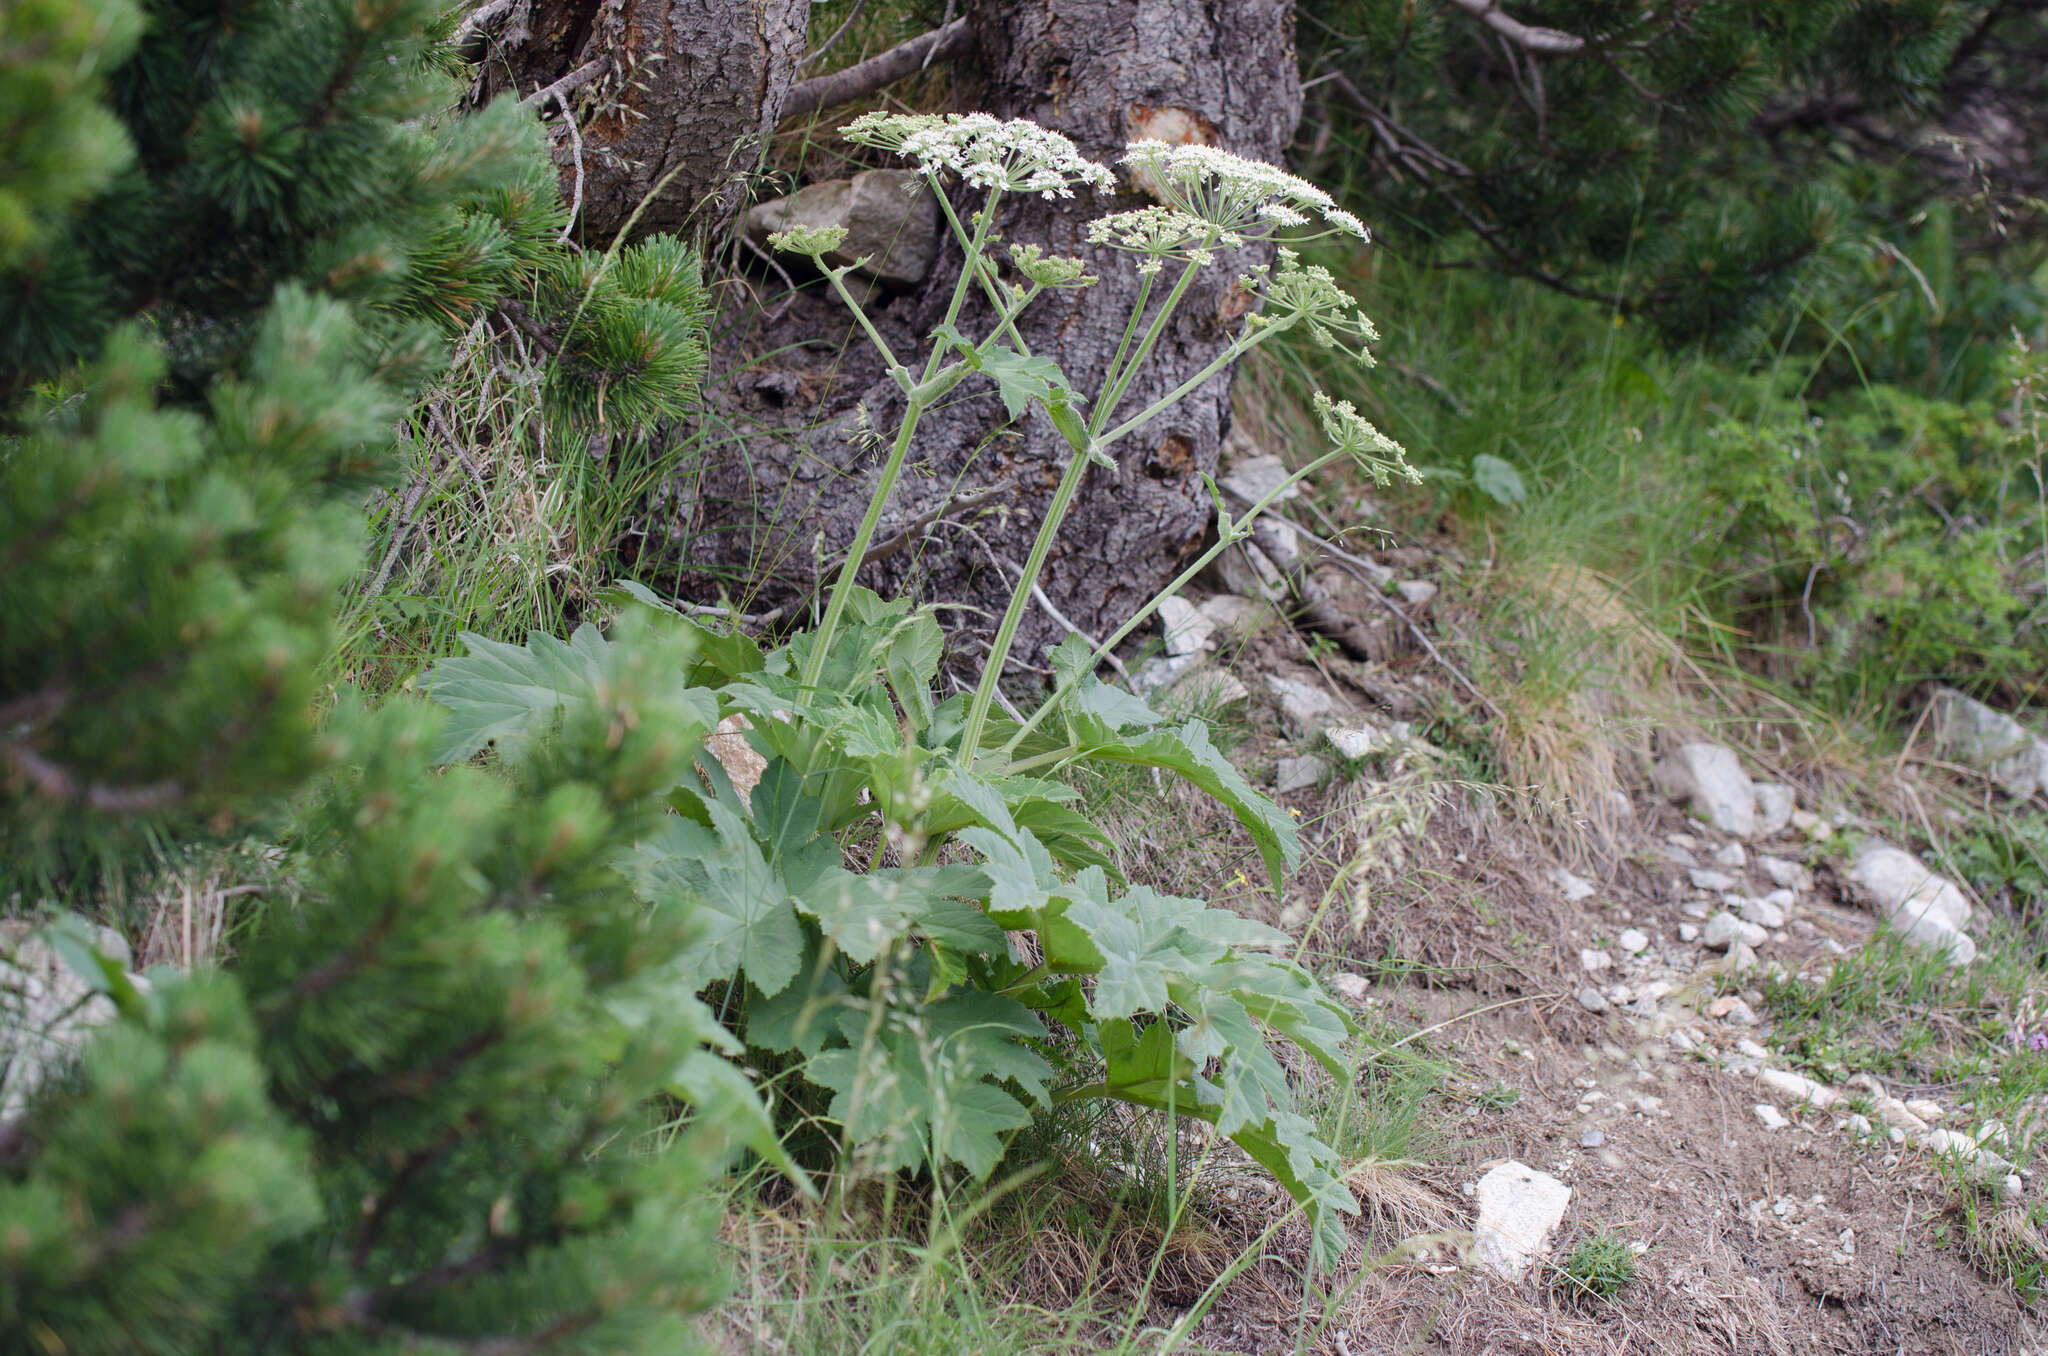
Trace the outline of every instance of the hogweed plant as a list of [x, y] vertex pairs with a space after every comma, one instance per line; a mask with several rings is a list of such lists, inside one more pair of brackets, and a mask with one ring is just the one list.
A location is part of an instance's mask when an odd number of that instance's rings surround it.
[[[1175, 725], [1095, 674], [1106, 654], [1249, 526], [1285, 485], [1233, 519], [1215, 491], [1219, 541], [1124, 627], [1095, 647], [1074, 636], [1053, 651], [1054, 689], [1021, 721], [991, 715], [1015, 632], [1063, 520], [1092, 467], [1115, 473], [1111, 449], [1246, 354], [1296, 326], [1369, 365], [1374, 328], [1330, 275], [1287, 248], [1237, 281], [1259, 301], [1214, 361], [1153, 403], [1126, 412], [1125, 399], [1195, 279], [1227, 250], [1311, 227], [1364, 239], [1364, 229], [1311, 183], [1216, 149], [1136, 142], [1122, 161], [1157, 204], [1098, 218], [1086, 236], [1112, 262], [1127, 255], [1142, 280], [1119, 346], [1094, 392], [1083, 396], [1052, 359], [1029, 352], [1017, 321], [1042, 294], [1093, 284], [1084, 262], [998, 239], [998, 208], [1009, 193], [1062, 197], [1112, 187], [1113, 174], [1040, 126], [985, 116], [868, 116], [843, 129], [850, 141], [899, 153], [926, 176], [965, 258], [949, 306], [920, 361], [894, 353], [827, 255], [843, 241], [838, 229], [795, 229], [772, 237], [779, 249], [810, 256], [879, 352], [908, 405], [816, 628], [773, 648], [671, 613], [664, 623], [689, 638], [683, 702], [723, 732], [698, 751], [694, 777], [666, 792], [669, 815], [620, 863], [653, 909], [690, 908], [705, 925], [673, 976], [678, 989], [710, 998], [795, 1125], [829, 1124], [849, 1173], [928, 1169], [939, 1192], [956, 1174], [985, 1180], [1033, 1112], [1098, 1097], [1207, 1121], [1275, 1176], [1308, 1212], [1319, 1263], [1332, 1265], [1346, 1242], [1341, 1214], [1356, 1211], [1338, 1156], [1300, 1113], [1274, 1041], [1290, 1043], [1348, 1089], [1350, 1018], [1288, 954], [1291, 939], [1266, 925], [1122, 878], [1104, 831], [1072, 807], [1077, 793], [1050, 773], [1093, 763], [1133, 763], [1173, 772], [1227, 806], [1256, 843], [1276, 889], [1300, 855], [1292, 820], [1246, 784], [1195, 719]], [[991, 380], [1013, 418], [1047, 417], [1071, 452], [972, 693], [933, 701], [944, 637], [930, 610], [879, 597], [855, 581], [925, 411], [968, 379]], [[538, 633], [522, 648], [468, 636], [469, 656], [440, 663], [429, 683], [454, 716], [444, 759], [529, 757], [564, 710], [600, 701], [622, 659], [589, 625], [565, 643]], [[1379, 478], [1412, 474], [1400, 449], [1344, 403], [1316, 397], [1331, 447], [1287, 483], [1347, 458]], [[986, 334], [974, 340], [959, 329], [968, 298], [979, 292], [994, 309]], [[956, 178], [983, 196], [964, 219], [944, 191]], [[626, 584], [617, 597], [661, 609], [647, 590]]]

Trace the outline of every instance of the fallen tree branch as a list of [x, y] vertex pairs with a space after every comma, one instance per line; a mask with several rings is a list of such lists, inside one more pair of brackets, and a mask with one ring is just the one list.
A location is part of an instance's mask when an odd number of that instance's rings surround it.
[[1571, 55], [1585, 50], [1588, 44], [1584, 38], [1558, 30], [1525, 24], [1502, 11], [1500, 0], [1447, 0], [1450, 4], [1474, 17], [1505, 39], [1526, 51], [1551, 55]]
[[6, 767], [20, 780], [48, 799], [63, 801], [78, 800], [96, 812], [119, 814], [140, 813], [160, 808], [178, 799], [184, 793], [181, 784], [171, 780], [136, 786], [80, 785], [74, 773], [19, 743], [5, 746]]
[[972, 50], [974, 35], [971, 22], [963, 17], [845, 69], [803, 81], [791, 89], [778, 114], [786, 120], [856, 100], [916, 72], [933, 61], [954, 59]]
[[521, 99], [518, 106], [522, 108], [537, 107], [551, 100], [558, 100], [594, 80], [611, 66], [610, 58], [601, 56], [573, 70], [552, 83], [537, 90]]

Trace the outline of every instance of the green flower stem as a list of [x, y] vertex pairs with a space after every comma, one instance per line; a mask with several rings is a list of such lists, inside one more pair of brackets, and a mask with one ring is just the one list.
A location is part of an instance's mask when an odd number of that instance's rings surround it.
[[[861, 523], [833, 585], [824, 617], [812, 640], [812, 647], [802, 675], [802, 687], [815, 690], [830, 648], [830, 644], [846, 608], [851, 589], [902, 468], [916, 426], [927, 405], [913, 396], [909, 402], [897, 438], [885, 463]], [[968, 244], [966, 264], [957, 283], [943, 324], [951, 325], [958, 317], [999, 200], [1001, 189], [991, 189], [974, 237]], [[919, 388], [930, 382], [941, 370], [947, 352], [935, 343]], [[841, 295], [866, 325], [866, 316], [843, 288]]]
[[1190, 260], [1142, 339], [1138, 348], [1118, 375], [1114, 387], [1105, 389], [1090, 424], [1090, 432], [1099, 432], [1121, 400], [1137, 371], [1149, 356], [1197, 272], [1197, 266]]
[[1067, 466], [1035, 540], [1001, 622], [971, 701], [959, 748], [962, 760], [970, 764], [978, 749], [990, 707], [1013, 640], [1059, 528], [1091, 463], [1084, 449], [1073, 449]]
[[837, 294], [852, 313], [868, 338], [885, 360], [892, 377], [906, 394], [914, 396], [914, 383], [907, 368], [897, 358], [845, 284], [844, 277], [852, 268], [825, 269], [826, 276]]
[[[1098, 411], [1103, 408], [1129, 350], [1132, 338], [1136, 334], [1153, 289], [1156, 274], [1146, 273], [1141, 276], [1140, 292], [1132, 309], [1118, 347], [1104, 375], [1103, 385], [1097, 397], [1096, 407]], [[1091, 417], [1091, 427], [1099, 427], [1095, 419]]]
[[1082, 678], [1092, 673], [1105, 657], [1150, 617], [1163, 600], [1178, 593], [1227, 548], [1249, 533], [1249, 524], [1289, 488], [1319, 471], [1322, 467], [1347, 454], [1331, 450], [1283, 480], [1239, 518], [1227, 521], [1216, 543], [1198, 557], [1120, 628], [1106, 638], [1071, 678], [1062, 680], [1038, 709], [1021, 726], [1000, 751], [1009, 758]]
[[1271, 338], [1291, 327], [1293, 321], [1283, 320], [1255, 331], [1247, 338], [1239, 339], [1198, 373], [1130, 419], [1097, 439], [1098, 448], [1106, 448], [1133, 432], [1174, 405], [1205, 382]]

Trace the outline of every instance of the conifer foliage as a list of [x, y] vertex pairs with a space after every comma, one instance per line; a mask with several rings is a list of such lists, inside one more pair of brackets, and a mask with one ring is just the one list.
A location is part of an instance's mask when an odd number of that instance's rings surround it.
[[[473, 343], [514, 314], [613, 393], [612, 422], [676, 407], [702, 347], [695, 260], [670, 241], [602, 262], [574, 258], [537, 129], [509, 105], [463, 119], [422, 35], [436, 15], [418, 0], [32, 0], [0, 15], [0, 642], [0, 906], [10, 914], [87, 906], [92, 881], [163, 836], [254, 819], [277, 825], [284, 796], [311, 797], [287, 839], [291, 892], [269, 899], [231, 974], [129, 976], [87, 964], [120, 1015], [0, 1129], [0, 1352], [675, 1351], [711, 1292], [701, 1189], [738, 1130], [766, 1131], [743, 1077], [706, 1048], [731, 1044], [701, 1006], [648, 986], [686, 941], [688, 910], [653, 922], [611, 865], [703, 738], [708, 716], [681, 688], [689, 640], [647, 634], [617, 648], [598, 692], [517, 775], [434, 769], [438, 716], [416, 701], [316, 712], [336, 587], [361, 566], [362, 496], [394, 470], [394, 426], [459, 329]], [[16, 1030], [31, 989], [0, 983], [0, 1030]]]

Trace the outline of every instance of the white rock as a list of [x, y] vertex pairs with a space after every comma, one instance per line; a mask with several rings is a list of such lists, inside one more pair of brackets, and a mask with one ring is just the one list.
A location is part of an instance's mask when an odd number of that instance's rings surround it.
[[1690, 922], [1678, 924], [1677, 932], [1681, 941], [1690, 943], [1698, 940], [1702, 934], [1699, 926]]
[[1269, 607], [1250, 598], [1232, 593], [1217, 593], [1203, 600], [1196, 609], [1217, 633], [1240, 639], [1250, 636], [1272, 612]]
[[1803, 865], [1777, 857], [1764, 855], [1757, 858], [1757, 864], [1775, 886], [1785, 889], [1801, 891], [1811, 888], [1811, 875]]
[[1694, 869], [1688, 873], [1692, 884], [1698, 889], [1718, 893], [1734, 890], [1738, 883], [1735, 878], [1720, 871], [1708, 869]]
[[1768, 899], [1743, 898], [1737, 906], [1737, 912], [1744, 921], [1768, 929], [1782, 928], [1787, 920], [1784, 910]]
[[1784, 911], [1788, 914], [1796, 907], [1798, 898], [1797, 893], [1791, 889], [1778, 889], [1770, 892], [1762, 897], [1765, 901]]
[[1756, 809], [1756, 822], [1752, 837], [1761, 840], [1775, 837], [1789, 827], [1796, 804], [1792, 790], [1777, 783], [1755, 783], [1753, 787]]
[[1211, 708], [1243, 702], [1249, 698], [1249, 691], [1238, 677], [1227, 670], [1206, 666], [1198, 668], [1181, 683], [1177, 690], [1194, 704]]
[[1148, 696], [1173, 687], [1183, 679], [1203, 667], [1203, 656], [1199, 654], [1170, 655], [1161, 653], [1148, 659], [1132, 672], [1131, 687], [1139, 696]]
[[1994, 1119], [1983, 1122], [1974, 1136], [1979, 1144], [2002, 1150], [2010, 1149], [2010, 1142], [2008, 1129], [2002, 1121]]
[[1828, 1109], [1841, 1100], [1841, 1094], [1834, 1089], [1794, 1072], [1766, 1068], [1758, 1076], [1758, 1081], [1795, 1104], [1809, 1104], [1819, 1109]]
[[1747, 855], [1742, 844], [1738, 842], [1729, 842], [1716, 850], [1712, 858], [1712, 865], [1722, 871], [1740, 871], [1747, 865]]
[[1671, 844], [1660, 846], [1660, 854], [1663, 860], [1671, 864], [1688, 870], [1698, 866], [1698, 859], [1690, 850]]
[[1895, 1098], [1885, 1096], [1877, 1098], [1875, 1103], [1880, 1119], [1893, 1130], [1917, 1135], [1926, 1133], [1929, 1128], [1925, 1121], [1916, 1115], [1902, 1102]]
[[1746, 1037], [1738, 1040], [1736, 1044], [1737, 1053], [1747, 1058], [1763, 1061], [1769, 1059], [1769, 1051], [1764, 1047], [1752, 1039]]
[[1519, 1282], [1545, 1249], [1552, 1230], [1560, 1223], [1570, 1202], [1571, 1189], [1550, 1175], [1513, 1160], [1491, 1169], [1476, 1184], [1477, 1216], [1474, 1228], [1475, 1256], [1481, 1266], [1510, 1282]]
[[1343, 972], [1335, 976], [1330, 982], [1330, 986], [1338, 995], [1351, 1002], [1357, 1002], [1365, 998], [1370, 989], [1370, 982], [1363, 976], [1349, 972]]
[[1785, 1128], [1790, 1122], [1777, 1107], [1767, 1104], [1755, 1104], [1752, 1111], [1765, 1129], [1774, 1131]]
[[1579, 1137], [1579, 1144], [1582, 1149], [1593, 1149], [1601, 1147], [1605, 1144], [1606, 1137], [1603, 1131], [1595, 1128], [1583, 1131]]
[[1579, 959], [1582, 970], [1589, 974], [1598, 974], [1612, 967], [1613, 960], [1610, 954], [1603, 950], [1583, 948], [1579, 952]]
[[1849, 1257], [1854, 1257], [1856, 1248], [1855, 1239], [1853, 1228], [1844, 1227], [1838, 1236], [1838, 1245], [1842, 1253]]
[[1746, 943], [1738, 942], [1728, 950], [1722, 965], [1730, 970], [1739, 973], [1753, 969], [1759, 964], [1759, 959], [1754, 949]]
[[1327, 764], [1313, 755], [1304, 755], [1297, 757], [1283, 757], [1277, 761], [1275, 795], [1284, 795], [1318, 786], [1328, 770]]
[[1750, 837], [1756, 825], [1756, 807], [1754, 789], [1736, 754], [1722, 745], [1701, 742], [1684, 745], [1654, 765], [1653, 780], [1669, 799], [1686, 803], [1716, 830], [1741, 838]]
[[1931, 704], [1932, 736], [1936, 750], [1950, 760], [1985, 771], [2008, 796], [2023, 800], [2048, 784], [2048, 745], [2015, 719], [1947, 687], [1937, 689]]
[[1946, 1110], [1939, 1103], [1927, 1098], [1907, 1099], [1904, 1104], [1907, 1110], [1925, 1122], [1932, 1124], [1946, 1116]]
[[1266, 684], [1279, 703], [1282, 722], [1290, 734], [1297, 738], [1307, 737], [1333, 709], [1332, 697], [1321, 688], [1269, 672], [1265, 677]]
[[1753, 948], [1761, 945], [1769, 938], [1765, 928], [1746, 921], [1727, 911], [1716, 913], [1706, 921], [1702, 935], [1703, 944], [1714, 949], [1725, 950], [1737, 943]]
[[1401, 722], [1386, 730], [1369, 724], [1347, 727], [1331, 727], [1325, 731], [1325, 737], [1330, 746], [1347, 759], [1358, 760], [1382, 751], [1398, 748], [1411, 738], [1411, 728], [1407, 722]]
[[1746, 1001], [1736, 995], [1723, 995], [1707, 1007], [1707, 1016], [1726, 1021], [1732, 1025], [1747, 1026], [1756, 1024], [1756, 1016]]
[[1875, 838], [1868, 840], [1857, 853], [1847, 880], [1856, 894], [1909, 942], [1946, 953], [1954, 964], [1967, 964], [1975, 957], [1975, 943], [1962, 929], [1972, 911], [1967, 899], [1953, 883], [1928, 869], [1916, 856]]
[[1597, 888], [1595, 882], [1576, 875], [1561, 867], [1555, 867], [1546, 872], [1546, 877], [1560, 892], [1568, 902], [1577, 902], [1593, 895]]
[[1845, 1130], [1852, 1138], [1859, 1139], [1869, 1138], [1875, 1133], [1873, 1125], [1869, 1118], [1859, 1113], [1852, 1113], [1845, 1119], [1844, 1126]]
[[2002, 1197], [2009, 1201], [2018, 1201], [2024, 1197], [2024, 1184], [2020, 1176], [2016, 1173], [2007, 1175], [2004, 1179], [2001, 1190]]
[[1289, 595], [1285, 576], [1264, 553], [1247, 541], [1239, 541], [1226, 549], [1217, 559], [1213, 567], [1214, 578], [1230, 593], [1272, 603]]
[[1622, 930], [1617, 939], [1617, 944], [1621, 950], [1632, 955], [1639, 954], [1648, 948], [1649, 940], [1640, 929], [1630, 928]]
[[1171, 656], [1199, 654], [1211, 647], [1215, 624], [1184, 598], [1176, 595], [1162, 600], [1157, 610], [1163, 636], [1164, 650]]
[[[42, 1082], [61, 1071], [87, 1044], [94, 1029], [119, 1015], [112, 1001], [80, 977], [26, 921], [0, 922], [0, 1073], [0, 1129], [4, 1129], [21, 1116], [29, 1098]], [[126, 968], [133, 962], [127, 940], [109, 928], [95, 927], [94, 949]], [[148, 980], [131, 973], [130, 980], [139, 990], [148, 988]]]
[[1576, 997], [1579, 1004], [1589, 1012], [1599, 1013], [1609, 1010], [1610, 1005], [1608, 1000], [1598, 989], [1589, 986], [1578, 991]]
[[1929, 1152], [1939, 1157], [1951, 1157], [1958, 1162], [1972, 1167], [1985, 1177], [2002, 1177], [2012, 1171], [2013, 1165], [1991, 1149], [1981, 1146], [1967, 1135], [1956, 1131], [1944, 1129], [1930, 1129], [1920, 1136], [1917, 1142]]
[[[1279, 458], [1271, 455], [1254, 455], [1234, 460], [1217, 481], [1221, 488], [1249, 504], [1255, 503], [1277, 489], [1279, 493], [1274, 502], [1279, 503], [1299, 497], [1300, 482], [1281, 488], [1291, 473]], [[1233, 444], [1247, 448], [1254, 446], [1248, 439], [1241, 444]]]
[[1429, 602], [1438, 593], [1438, 586], [1432, 582], [1421, 580], [1403, 580], [1396, 585], [1397, 592], [1404, 601], [1412, 605], [1420, 605]]

